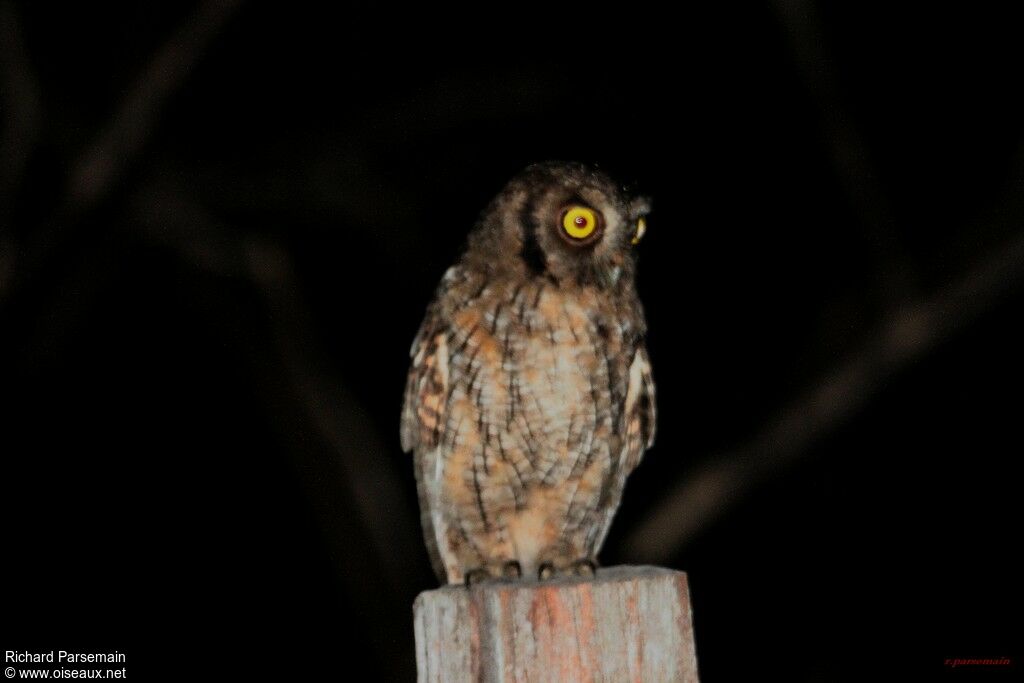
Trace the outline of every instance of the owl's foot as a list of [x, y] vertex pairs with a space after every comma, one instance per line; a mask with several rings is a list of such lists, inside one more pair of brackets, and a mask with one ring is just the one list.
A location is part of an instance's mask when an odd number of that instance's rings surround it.
[[551, 579], [559, 576], [574, 576], [591, 578], [596, 575], [597, 564], [595, 560], [589, 558], [585, 558], [576, 561], [566, 567], [557, 567], [553, 562], [545, 562], [539, 565], [538, 574], [538, 578], [543, 581]]
[[501, 563], [493, 563], [486, 566], [478, 567], [465, 572], [464, 578], [464, 582], [466, 586], [474, 585], [487, 580], [514, 580], [522, 577], [522, 569], [520, 563], [515, 560], [511, 560]]
[[573, 563], [569, 569], [572, 574], [583, 577], [594, 577], [597, 569], [597, 565], [595, 561], [591, 559], [580, 559]]
[[467, 571], [464, 576], [464, 582], [466, 587], [470, 587], [471, 585], [475, 585], [492, 578], [491, 574], [486, 568], [480, 567]]
[[517, 560], [512, 560], [504, 563], [502, 567], [502, 578], [509, 579], [518, 579], [522, 577], [522, 569], [520, 564]]

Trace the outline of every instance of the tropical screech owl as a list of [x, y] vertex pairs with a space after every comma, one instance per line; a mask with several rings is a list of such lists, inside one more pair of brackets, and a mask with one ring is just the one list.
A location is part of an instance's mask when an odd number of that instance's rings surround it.
[[451, 584], [492, 577], [551, 576], [563, 573], [590, 574], [620, 500], [626, 478], [653, 442], [655, 421], [654, 385], [644, 344], [645, 320], [635, 287], [633, 246], [644, 235], [648, 200], [629, 196], [600, 171], [578, 163], [543, 163], [528, 167], [511, 181], [480, 216], [461, 259], [445, 273], [412, 347], [401, 425], [402, 449], [414, 451], [422, 523], [434, 570]]

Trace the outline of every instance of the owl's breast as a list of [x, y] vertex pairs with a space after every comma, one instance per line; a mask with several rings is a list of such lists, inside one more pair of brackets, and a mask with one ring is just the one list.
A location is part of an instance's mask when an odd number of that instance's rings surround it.
[[579, 473], [597, 458], [611, 462], [608, 454], [617, 452], [617, 437], [613, 429], [625, 392], [626, 375], [619, 326], [594, 293], [583, 290], [566, 292], [546, 283], [495, 289], [492, 297], [455, 315], [456, 327], [465, 330], [466, 342], [455, 342], [451, 364], [462, 378], [464, 406], [472, 412], [483, 448], [521, 465], [516, 471], [524, 483], [558, 484]]

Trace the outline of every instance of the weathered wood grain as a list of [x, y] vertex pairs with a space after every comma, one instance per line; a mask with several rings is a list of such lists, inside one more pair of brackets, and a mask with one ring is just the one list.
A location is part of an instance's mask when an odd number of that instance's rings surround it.
[[448, 586], [419, 594], [414, 606], [418, 677], [420, 683], [457, 683], [465, 680], [492, 683], [591, 682], [694, 683], [698, 681], [687, 578], [685, 573], [654, 567], [619, 566], [600, 570], [595, 578], [546, 581], [487, 582], [470, 587]]

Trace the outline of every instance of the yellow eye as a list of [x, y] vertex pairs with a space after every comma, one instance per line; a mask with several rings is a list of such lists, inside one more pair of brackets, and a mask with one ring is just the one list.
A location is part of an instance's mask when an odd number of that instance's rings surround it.
[[646, 219], [642, 217], [637, 220], [636, 226], [635, 233], [632, 239], [632, 244], [637, 244], [642, 239], [646, 232]]
[[582, 206], [573, 206], [566, 211], [562, 219], [562, 226], [566, 234], [574, 239], [581, 240], [585, 239], [593, 234], [597, 226], [597, 214], [592, 210]]

